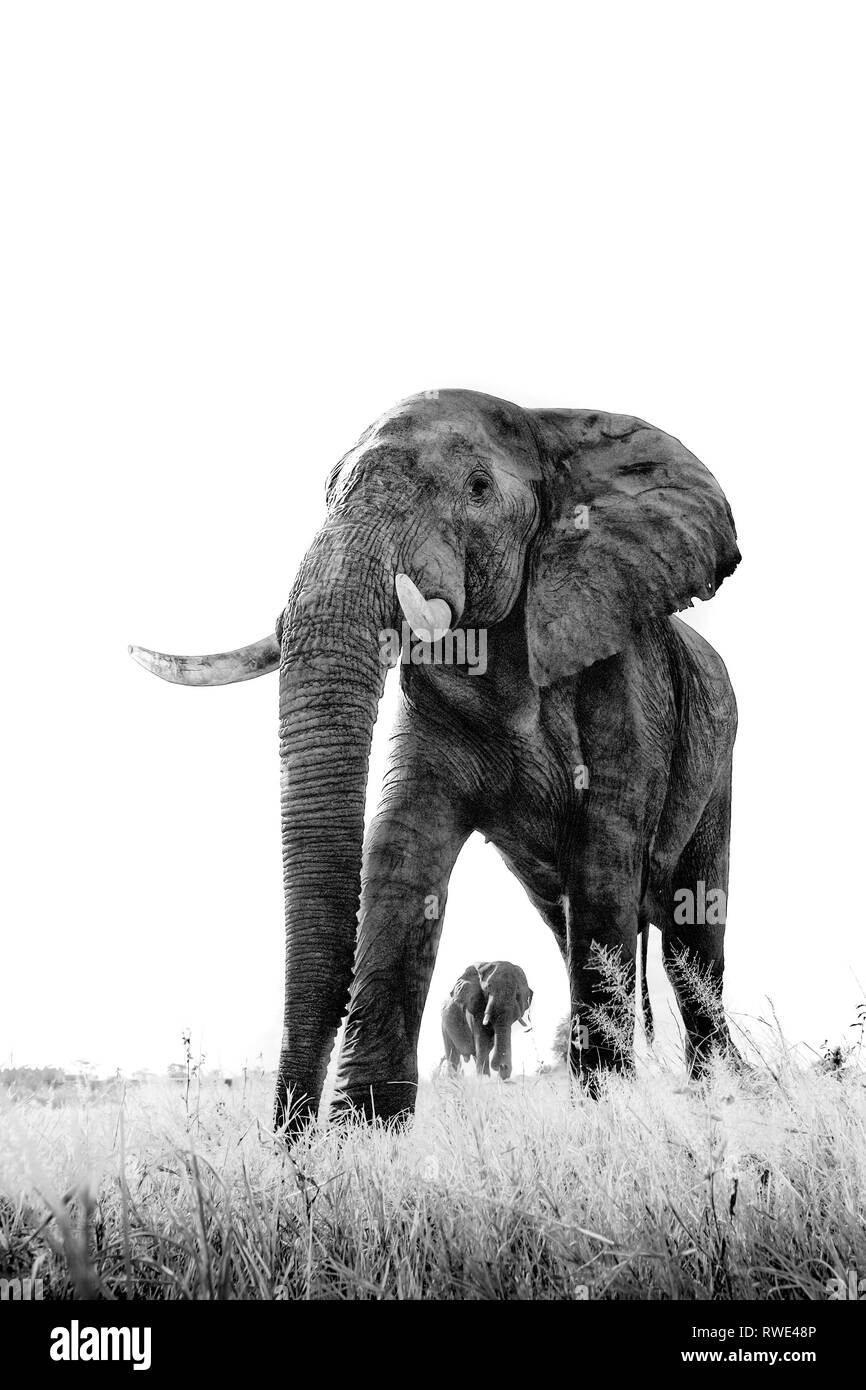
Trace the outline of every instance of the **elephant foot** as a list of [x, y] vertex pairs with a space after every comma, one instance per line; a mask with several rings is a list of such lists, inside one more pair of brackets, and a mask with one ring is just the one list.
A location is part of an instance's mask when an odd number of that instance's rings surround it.
[[736, 1045], [729, 1038], [725, 1051], [725, 1057], [730, 1067], [740, 1076], [747, 1078], [757, 1074], [757, 1069], [743, 1057]]
[[617, 1051], [596, 1047], [589, 1047], [580, 1049], [572, 1049], [569, 1059], [569, 1070], [571, 1075], [580, 1085], [590, 1099], [598, 1099], [602, 1092], [605, 1079], [613, 1074], [634, 1076], [634, 1065], [633, 1058]]
[[290, 1087], [283, 1077], [278, 1077], [274, 1102], [273, 1124], [275, 1132], [282, 1135], [288, 1144], [292, 1144], [302, 1137], [311, 1125], [316, 1122], [318, 1106], [312, 1086], [308, 1088], [302, 1085], [296, 1084]]
[[369, 1122], [377, 1120], [403, 1127], [412, 1117], [415, 1109], [418, 1084], [401, 1081], [395, 1082], [376, 1082], [341, 1091], [332, 1101], [331, 1114], [334, 1119], [347, 1118], [351, 1116], [362, 1117]]
[[689, 1079], [695, 1081], [703, 1080], [710, 1072], [714, 1060], [722, 1060], [733, 1071], [740, 1076], [745, 1078], [754, 1074], [754, 1068], [743, 1058], [731, 1038], [717, 1035], [707, 1038], [696, 1044], [688, 1043], [686, 1057]]

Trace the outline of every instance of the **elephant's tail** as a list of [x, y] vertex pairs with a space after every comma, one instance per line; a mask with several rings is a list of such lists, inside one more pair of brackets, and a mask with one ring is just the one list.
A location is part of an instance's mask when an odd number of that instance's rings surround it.
[[649, 931], [650, 923], [648, 918], [642, 918], [640, 927], [641, 945], [641, 1002], [644, 1025], [647, 1041], [652, 1043], [654, 1035], [654, 1020], [647, 979], [647, 964]]

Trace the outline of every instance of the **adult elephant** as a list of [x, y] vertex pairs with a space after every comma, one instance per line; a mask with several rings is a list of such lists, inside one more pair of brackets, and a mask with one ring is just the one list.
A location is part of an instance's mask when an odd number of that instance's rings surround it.
[[442, 1030], [446, 1061], [452, 1070], [459, 1070], [461, 1060], [475, 1059], [477, 1075], [489, 1075], [491, 1068], [498, 1073], [501, 1080], [508, 1080], [512, 1072], [511, 1035], [514, 1024], [522, 1020], [531, 1004], [533, 992], [521, 967], [504, 960], [476, 962], [467, 967], [455, 983], [441, 1011]]
[[[327, 515], [299, 570], [275, 635], [231, 654], [179, 658], [131, 648], [140, 664], [168, 680], [200, 686], [243, 680], [279, 668], [282, 835], [286, 915], [285, 1017], [276, 1096], [276, 1121], [300, 1124], [316, 1111], [334, 1035], [349, 1002], [337, 1084], [344, 1103], [387, 1118], [413, 1110], [417, 1078], [417, 1038], [439, 941], [451, 872], [461, 848], [475, 829], [494, 843], [553, 932], [567, 964], [574, 1020], [571, 1066], [592, 1081], [600, 1070], [627, 1065], [629, 1048], [610, 1040], [592, 1008], [607, 997], [590, 955], [594, 943], [616, 952], [633, 979], [637, 931], [649, 919], [662, 928], [664, 957], [684, 1016], [691, 1068], [701, 1066], [712, 1043], [730, 1042], [710, 996], [722, 992], [724, 920], [684, 922], [675, 897], [682, 888], [701, 901], [727, 887], [731, 760], [736, 720], [734, 699], [722, 660], [696, 632], [669, 616], [698, 596], [708, 598], [740, 560], [730, 508], [714, 478], [678, 441], [638, 419], [589, 410], [527, 409], [475, 392], [445, 389], [410, 398], [384, 414], [332, 470], [326, 490]], [[401, 672], [401, 705], [379, 809], [364, 843], [365, 786], [373, 727], [386, 673], [382, 633], [396, 628], [402, 609], [414, 631], [432, 640], [448, 628], [486, 642], [486, 660], [464, 665], [420, 660], [418, 647]], [[707, 975], [710, 990], [690, 991], [679, 966], [685, 958]]]

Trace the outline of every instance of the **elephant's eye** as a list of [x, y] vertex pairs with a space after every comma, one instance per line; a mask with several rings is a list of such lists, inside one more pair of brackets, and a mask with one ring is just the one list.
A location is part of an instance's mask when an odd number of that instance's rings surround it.
[[476, 504], [481, 504], [488, 500], [492, 492], [492, 484], [489, 478], [484, 474], [479, 473], [473, 475], [469, 480], [467, 488], [470, 500]]

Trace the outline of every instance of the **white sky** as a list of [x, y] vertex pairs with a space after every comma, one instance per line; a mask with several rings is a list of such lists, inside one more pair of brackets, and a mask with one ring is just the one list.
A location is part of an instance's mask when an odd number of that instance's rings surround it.
[[[853, 6], [448, 4], [431, 6], [93, 4], [4, 7], [0, 39], [2, 411], [4, 639], [0, 1064], [95, 1062], [104, 1069], [166, 1066], [188, 1027], [211, 1065], [275, 1064], [281, 1025], [283, 921], [279, 835], [276, 677], [212, 692], [169, 688], [127, 658], [128, 641], [179, 652], [221, 651], [269, 631], [320, 518], [327, 470], [382, 410], [415, 390], [462, 384], [531, 405], [598, 407], [640, 415], [681, 438], [717, 475], [733, 505], [745, 561], [717, 598], [689, 616], [726, 658], [740, 702], [728, 933], [728, 1004], [761, 1013], [770, 995], [791, 1038], [843, 1037], [866, 982], [862, 885], [863, 255], [860, 52]], [[491, 848], [473, 839], [457, 868], [420, 1050], [422, 1070], [439, 1058], [438, 1004], [469, 959], [501, 955], [523, 963], [535, 991], [536, 1044], [543, 1054], [566, 1003], [565, 974], [552, 940]], [[664, 1013], [657, 933], [652, 979]], [[385, 728], [380, 720], [372, 768], [380, 774]]]

